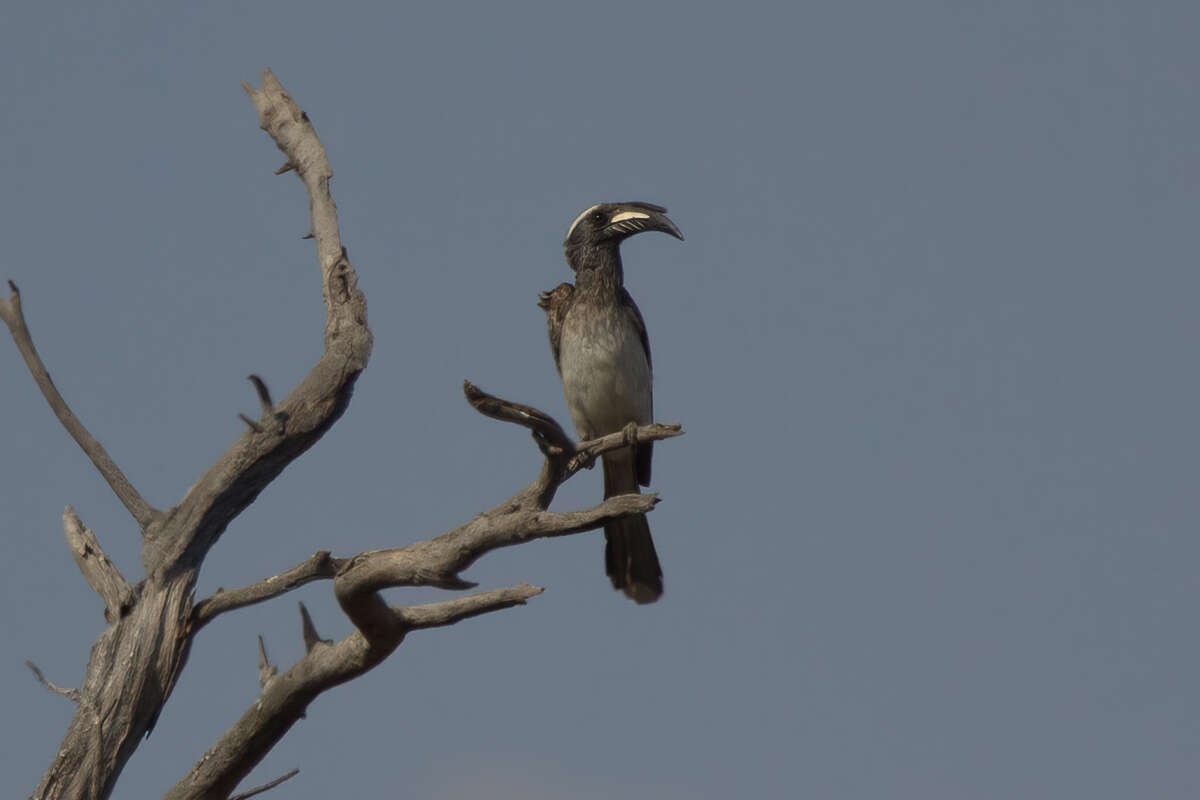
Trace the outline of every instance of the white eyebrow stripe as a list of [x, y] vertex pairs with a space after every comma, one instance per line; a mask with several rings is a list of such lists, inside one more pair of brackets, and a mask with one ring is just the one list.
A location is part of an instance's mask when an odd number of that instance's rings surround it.
[[631, 211], [624, 211], [613, 216], [610, 220], [609, 225], [614, 224], [629, 219], [645, 219], [650, 218], [649, 214], [643, 212]]
[[599, 203], [588, 208], [578, 215], [572, 223], [567, 232], [565, 239], [569, 239], [578, 223], [599, 206]]

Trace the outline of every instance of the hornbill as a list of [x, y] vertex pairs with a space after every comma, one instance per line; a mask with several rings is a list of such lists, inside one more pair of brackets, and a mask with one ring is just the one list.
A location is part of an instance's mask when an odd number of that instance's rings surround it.
[[[650, 350], [644, 320], [624, 285], [619, 244], [629, 236], [646, 231], [661, 231], [682, 240], [682, 233], [665, 215], [665, 208], [647, 202], [599, 203], [580, 214], [569, 228], [563, 245], [567, 261], [576, 274], [576, 285], [565, 283], [539, 296], [539, 305], [547, 312], [550, 343], [569, 410], [581, 441], [623, 430], [632, 422], [640, 425], [652, 423], [652, 372]], [[663, 593], [662, 572], [645, 515], [636, 515], [605, 524], [605, 570], [615, 587], [640, 604], [653, 602]], [[639, 492], [638, 485], [650, 485], [652, 443], [646, 443], [603, 453], [604, 497]]]

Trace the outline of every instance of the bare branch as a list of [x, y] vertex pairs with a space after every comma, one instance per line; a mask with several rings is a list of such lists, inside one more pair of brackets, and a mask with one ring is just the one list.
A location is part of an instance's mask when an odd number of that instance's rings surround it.
[[261, 128], [268, 133], [286, 157], [288, 165], [295, 170], [309, 191], [312, 233], [317, 242], [319, 260], [324, 268], [331, 267], [345, 257], [338, 230], [336, 209], [329, 195], [328, 184], [333, 175], [331, 166], [307, 115], [298, 107], [275, 76], [268, 69], [262, 72], [262, 88], [255, 89], [246, 83], [241, 84], [258, 110]]
[[231, 590], [220, 590], [212, 596], [198, 603], [193, 612], [193, 630], [198, 630], [222, 613], [262, 602], [290, 591], [313, 581], [332, 579], [347, 559], [333, 559], [328, 551], [319, 551], [301, 563], [281, 573], [251, 585]]
[[483, 415], [502, 421], [514, 423], [530, 429], [537, 439], [544, 440], [553, 450], [546, 455], [573, 455], [578, 462], [571, 471], [577, 471], [583, 463], [602, 453], [634, 443], [647, 443], [683, 434], [680, 424], [653, 424], [635, 427], [636, 434], [632, 442], [624, 430], [615, 432], [602, 437], [577, 444], [573, 442], [556, 420], [538, 409], [488, 394], [470, 382], [464, 380], [464, 393], [472, 406]]
[[[324, 150], [307, 116], [302, 112], [272, 73], [265, 71], [261, 90], [243, 84], [258, 112], [260, 125], [271, 137], [308, 190], [311, 227], [315, 237], [326, 317], [323, 355], [307, 376], [281, 402], [270, 406], [272, 417], [287, 420], [287, 427], [259, 425], [260, 431], [243, 434], [197, 482], [171, 514], [184, 529], [172, 537], [162, 537], [161, 548], [150, 553], [149, 569], [174, 562], [188, 550], [201, 559], [229, 524], [285, 467], [315, 443], [345, 411], [358, 376], [365, 367], [372, 347], [372, 336], [366, 324], [366, 304], [354, 270], [345, 254], [338, 229], [336, 208], [328, 190], [332, 171]], [[265, 409], [271, 401], [258, 381], [261, 401]]]
[[51, 692], [67, 698], [77, 704], [81, 702], [81, 693], [76, 689], [65, 689], [59, 687], [47, 680], [42, 672], [33, 662], [26, 660], [24, 663], [33, 673], [35, 677], [41, 685]]
[[361, 630], [364, 622], [358, 614], [372, 612], [369, 608], [357, 610], [347, 606], [350, 598], [374, 593], [385, 588], [422, 585], [443, 587], [460, 579], [458, 573], [492, 550], [542, 538], [579, 533], [596, 529], [613, 519], [651, 511], [658, 501], [657, 494], [628, 494], [610, 498], [587, 510], [559, 513], [543, 511], [511, 500], [440, 536], [404, 547], [363, 553], [349, 560], [335, 580], [335, 589], [342, 606]]
[[543, 592], [544, 588], [524, 584], [429, 604], [392, 608], [399, 626], [412, 630], [450, 625], [462, 620], [488, 612], [525, 604], [526, 600]]
[[290, 669], [271, 682], [243, 714], [174, 787], [164, 795], [164, 800], [196, 800], [227, 795], [303, 715], [308, 705], [321, 693], [365, 673], [389, 656], [411, 630], [446, 625], [480, 614], [514, 606], [541, 592], [540, 588], [522, 584], [516, 586], [425, 606], [386, 609], [392, 622], [373, 639], [358, 630], [331, 646], [313, 648]]
[[619, 495], [606, 499], [600, 504], [584, 510], [569, 512], [542, 512], [537, 514], [527, 535], [527, 539], [551, 537], [574, 534], [598, 529], [608, 522], [631, 515], [648, 513], [661, 501], [657, 493]]
[[34, 345], [22, 311], [20, 294], [15, 284], [10, 280], [11, 295], [6, 299], [0, 299], [0, 316], [8, 326], [10, 333], [32, 376], [59, 421], [93, 463], [104, 479], [144, 532], [158, 514], [140, 495], [109, 456], [104, 448], [90, 433], [69, 408], [54, 384]]
[[104, 614], [106, 621], [111, 624], [121, 618], [132, 605], [135, 600], [133, 588], [122, 576], [117, 568], [102, 550], [92, 530], [84, 526], [71, 506], [66, 506], [62, 519], [66, 541], [78, 567], [88, 583], [100, 596], [106, 606]]
[[246, 800], [251, 797], [269, 790], [292, 778], [300, 772], [299, 768], [295, 768], [287, 773], [267, 783], [246, 792], [231, 797], [230, 800]]
[[545, 442], [554, 451], [548, 452], [543, 448], [547, 455], [573, 454], [575, 450], [574, 442], [553, 418], [541, 411], [532, 407], [499, 398], [482, 391], [469, 381], [464, 380], [463, 389], [468, 401], [475, 409], [486, 416], [499, 420], [514, 423], [530, 429], [539, 443]]

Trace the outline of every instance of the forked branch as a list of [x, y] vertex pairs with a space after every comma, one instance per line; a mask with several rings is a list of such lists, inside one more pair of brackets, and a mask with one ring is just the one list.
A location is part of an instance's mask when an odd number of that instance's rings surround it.
[[[273, 596], [305, 581], [328, 577], [328, 570], [337, 563], [333, 589], [341, 607], [357, 630], [340, 641], [322, 646], [306, 609], [301, 605], [306, 653], [289, 671], [264, 681], [262, 694], [166, 797], [175, 800], [223, 796], [235, 787], [301, 716], [309, 703], [324, 691], [365, 673], [390, 655], [410, 631], [448, 625], [470, 617], [522, 604], [544, 590], [525, 584], [417, 606], [389, 606], [378, 593], [384, 588], [421, 585], [455, 589], [472, 586], [458, 574], [488, 551], [538, 538], [565, 535], [594, 529], [615, 518], [650, 511], [658, 501], [656, 495], [629, 494], [610, 498], [588, 510], [556, 513], [547, 510], [542, 500], [580, 468], [580, 454], [588, 458], [630, 443], [626, 432], [575, 445], [554, 419], [539, 410], [489, 395], [468, 383], [464, 387], [472, 406], [487, 416], [529, 427], [546, 459], [538, 479], [506, 501], [446, 534], [401, 548], [367, 552], [348, 559], [332, 559], [322, 552], [284, 574], [244, 589], [219, 593], [196, 606], [197, 625], [211, 619], [218, 613]], [[635, 441], [654, 441], [679, 435], [679, 426], [651, 425], [633, 431]]]
[[263, 386], [256, 384], [265, 424], [254, 423], [196, 481], [176, 505], [160, 513], [149, 507], [66, 407], [33, 349], [15, 287], [10, 298], [0, 301], [0, 311], [37, 382], [59, 418], [91, 458], [143, 530], [141, 560], [145, 573], [131, 607], [124, 600], [123, 580], [84, 536], [73, 550], [86, 556], [81, 567], [116, 619], [92, 646], [80, 703], [54, 759], [33, 796], [38, 798], [109, 797], [125, 764], [153, 726], [184, 665], [196, 630], [220, 611], [259, 601], [337, 568], [335, 564], [317, 559], [304, 574], [285, 575], [278, 582], [215, 598], [198, 619], [192, 608], [196, 577], [208, 553], [234, 519], [291, 463], [322, 437], [347, 409], [356, 380], [369, 359], [373, 339], [366, 323], [366, 302], [338, 234], [336, 209], [328, 190], [332, 171], [311, 123], [269, 71], [260, 89], [248, 89], [258, 113], [260, 125], [286, 154], [307, 191], [325, 311], [324, 352], [306, 377], [276, 406]]

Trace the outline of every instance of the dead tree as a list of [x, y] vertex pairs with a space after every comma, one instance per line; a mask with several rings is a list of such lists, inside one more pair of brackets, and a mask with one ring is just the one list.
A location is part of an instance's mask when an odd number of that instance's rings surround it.
[[227, 797], [302, 715], [315, 696], [370, 670], [392, 653], [410, 631], [452, 624], [465, 618], [521, 604], [543, 589], [524, 584], [416, 606], [389, 606], [378, 593], [388, 587], [429, 586], [462, 591], [474, 587], [459, 574], [487, 551], [536, 539], [594, 530], [610, 519], [650, 511], [658, 499], [652, 494], [618, 496], [586, 510], [558, 513], [547, 510], [558, 486], [602, 452], [636, 442], [650, 442], [679, 434], [679, 426], [651, 425], [575, 444], [552, 418], [537, 410], [488, 395], [465, 382], [467, 401], [482, 414], [529, 428], [545, 459], [537, 478], [496, 507], [435, 538], [400, 547], [337, 558], [326, 550], [264, 581], [196, 601], [193, 591], [203, 560], [231, 523], [284, 468], [313, 445], [345, 411], [372, 349], [364, 296], [340, 238], [335, 206], [328, 191], [332, 168], [309, 120], [269, 71], [259, 90], [243, 84], [257, 110], [260, 124], [287, 158], [277, 173], [296, 172], [307, 190], [326, 315], [323, 354], [305, 378], [277, 405], [260, 379], [251, 376], [262, 411], [256, 419], [243, 416], [247, 429], [172, 507], [160, 510], [148, 504], [69, 408], [53, 384], [34, 347], [15, 284], [0, 305], [0, 313], [40, 390], [57, 416], [138, 524], [144, 577], [132, 585], [105, 554], [95, 536], [68, 505], [62, 519], [66, 538], [83, 576], [104, 601], [107, 626], [92, 647], [82, 687], [59, 690], [30, 665], [39, 681], [76, 703], [75, 715], [33, 798], [108, 798], [123, 768], [166, 704], [198, 631], [224, 613], [279, 596], [304, 584], [325, 579], [356, 630], [338, 643], [321, 639], [301, 605], [306, 654], [286, 672], [277, 673], [260, 641], [260, 695], [166, 795], [171, 800]]

